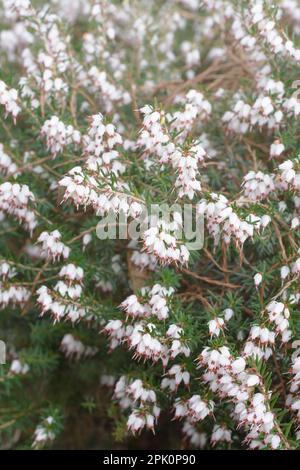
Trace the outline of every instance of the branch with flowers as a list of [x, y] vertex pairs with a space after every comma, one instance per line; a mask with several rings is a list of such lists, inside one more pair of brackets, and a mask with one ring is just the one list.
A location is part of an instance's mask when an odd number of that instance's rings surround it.
[[[300, 156], [298, 151], [300, 106], [297, 89], [300, 49], [299, 7], [294, 0], [276, 1], [199, 0], [83, 1], [1, 0], [0, 5], [0, 256], [0, 340], [5, 342], [5, 364], [0, 364], [0, 448], [89, 448], [90, 436], [101, 448], [123, 445], [155, 447], [155, 434], [168, 436], [163, 448], [299, 450], [300, 384], [300, 285]], [[152, 208], [172, 208], [171, 213], [150, 218]], [[187, 227], [201, 244], [194, 244]], [[77, 429], [86, 429], [78, 442]], [[186, 206], [196, 220], [187, 218]]]

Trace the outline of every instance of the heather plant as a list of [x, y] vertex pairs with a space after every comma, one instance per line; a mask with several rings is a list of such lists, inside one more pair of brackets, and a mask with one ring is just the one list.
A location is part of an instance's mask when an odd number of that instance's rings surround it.
[[[298, 151], [300, 104], [298, 97], [300, 52], [300, 4], [295, 0], [262, 1], [208, 0], [98, 0], [53, 0], [49, 1], [1, 0], [0, 5], [0, 338], [1, 342], [0, 371], [0, 448], [28, 448], [153, 447], [156, 432], [168, 437], [161, 447], [195, 449], [297, 449], [300, 436], [300, 244], [300, 155]], [[152, 217], [153, 207], [171, 209]], [[99, 437], [99, 427], [105, 431], [105, 441]]]

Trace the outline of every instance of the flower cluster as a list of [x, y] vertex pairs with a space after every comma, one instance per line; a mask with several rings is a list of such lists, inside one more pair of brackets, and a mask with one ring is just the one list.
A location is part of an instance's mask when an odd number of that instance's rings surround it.
[[300, 50], [296, 49], [292, 41], [286, 39], [280, 34], [276, 28], [275, 22], [271, 20], [265, 15], [263, 1], [257, 0], [252, 2], [249, 11], [249, 20], [251, 24], [256, 26], [258, 30], [259, 34], [263, 38], [270, 49], [276, 54], [280, 54], [289, 56], [298, 62], [299, 62], [300, 58]]
[[149, 254], [145, 252], [142, 252], [138, 250], [134, 250], [131, 256], [131, 260], [133, 264], [141, 270], [142, 270], [146, 269], [151, 271], [155, 271], [158, 263], [157, 258], [154, 254]]
[[119, 160], [119, 152], [114, 148], [117, 146], [122, 144], [123, 140], [120, 134], [115, 130], [115, 126], [111, 123], [105, 125], [103, 122], [103, 118], [102, 114], [98, 114], [91, 117], [90, 122], [90, 127], [87, 135], [83, 136], [84, 144], [84, 152], [88, 157], [87, 164], [87, 168], [93, 171], [112, 172], [115, 174], [123, 173], [125, 169], [124, 165]]
[[46, 443], [48, 443], [54, 440], [55, 438], [55, 434], [53, 431], [54, 419], [52, 416], [48, 416], [43, 422], [37, 426], [34, 432], [32, 447], [36, 449], [39, 449], [44, 447]]
[[81, 167], [74, 167], [63, 179], [59, 181], [59, 186], [65, 188], [63, 199], [66, 200], [70, 199], [76, 207], [82, 206], [86, 208], [91, 205], [97, 215], [103, 215], [111, 211], [117, 213], [121, 212], [134, 218], [138, 216], [142, 211], [142, 205], [129, 196], [126, 191], [128, 188], [120, 181], [113, 190], [107, 183], [105, 187], [100, 187], [95, 177], [84, 173]]
[[48, 259], [54, 261], [58, 260], [62, 257], [63, 259], [67, 259], [70, 254], [70, 248], [68, 247], [60, 241], [61, 237], [61, 233], [57, 230], [55, 230], [50, 233], [46, 232], [47, 231], [42, 232], [38, 238], [37, 242], [42, 243], [42, 254]]
[[266, 327], [262, 327], [254, 324], [251, 328], [247, 341], [244, 347], [243, 353], [246, 357], [250, 357], [262, 359], [263, 357], [266, 361], [272, 354], [272, 349], [275, 343], [275, 332], [274, 332]]
[[156, 324], [157, 320], [161, 322], [167, 320], [169, 316], [168, 298], [171, 297], [174, 292], [173, 288], [167, 289], [157, 283], [151, 290], [146, 288], [142, 290], [140, 298], [135, 295], [131, 295], [121, 304], [121, 308], [125, 310], [127, 317], [126, 321], [118, 320], [110, 320], [106, 325], [103, 331], [110, 337], [110, 348], [113, 349], [122, 343], [126, 343], [129, 349], [134, 351], [134, 358], [140, 359], [141, 358], [148, 359], [155, 363], [161, 360], [165, 367], [171, 359], [175, 359], [179, 354], [183, 354], [186, 358], [190, 356], [190, 349], [183, 338], [183, 329], [179, 326], [175, 324], [164, 325], [164, 332], [161, 328], [162, 324]]
[[197, 180], [197, 172], [199, 164], [203, 162], [206, 156], [206, 152], [200, 144], [193, 144], [190, 148], [182, 152], [178, 150], [172, 154], [172, 163], [173, 167], [177, 170], [178, 174], [175, 184], [175, 186], [178, 190], [178, 195], [180, 199], [186, 195], [191, 201], [197, 192], [201, 191], [201, 185], [199, 180]]
[[9, 89], [6, 84], [2, 81], [0, 81], [0, 104], [5, 107], [5, 109], [6, 115], [11, 114], [14, 120], [15, 122], [17, 117], [21, 110], [20, 106], [18, 103], [18, 91], [15, 89]]
[[216, 424], [213, 429], [213, 431], [211, 437], [211, 443], [215, 446], [218, 442], [222, 442], [231, 443], [232, 441], [231, 431], [225, 426], [221, 426]]
[[64, 148], [72, 143], [79, 144], [81, 139], [80, 131], [74, 129], [72, 125], [67, 126], [56, 116], [52, 116], [49, 120], [45, 121], [41, 129], [41, 136], [45, 138], [46, 140], [47, 147], [53, 155], [53, 157], [62, 152]]
[[214, 407], [214, 401], [208, 401], [201, 399], [200, 395], [194, 395], [185, 402], [179, 400], [175, 402], [174, 406], [175, 410], [175, 418], [181, 418], [187, 416], [190, 423], [195, 423], [203, 420], [208, 416], [213, 413]]
[[74, 338], [73, 334], [66, 334], [62, 339], [61, 343], [60, 348], [64, 355], [68, 358], [72, 358], [76, 360], [86, 357], [90, 357], [95, 355], [98, 351], [97, 347], [86, 346], [79, 340]]
[[10, 367], [10, 374], [15, 375], [25, 375], [29, 372], [30, 368], [28, 364], [27, 363], [23, 363], [18, 359], [14, 359], [11, 364]]
[[[300, 449], [299, 347], [300, 259], [300, 191], [299, 118], [300, 9], [295, 0], [251, 0], [244, 2], [225, 0], [142, 0], [135, 2], [80, 0], [27, 1], [0, 0], [0, 311], [0, 362], [7, 355], [0, 381], [1, 407], [0, 419], [1, 447], [27, 447], [33, 434], [33, 448], [52, 447], [60, 427], [59, 415], [66, 417], [57, 447], [74, 446], [75, 434], [82, 436], [81, 446], [90, 441], [82, 422], [102, 429], [104, 415], [119, 443], [130, 433], [151, 448], [153, 436], [148, 432], [158, 429], [162, 447], [167, 445], [164, 436], [171, 435], [176, 448], [233, 449]], [[174, 417], [178, 422], [183, 434], [172, 431]], [[106, 434], [92, 431], [95, 440]]]
[[84, 273], [81, 267], [78, 267], [73, 264], [69, 264], [62, 267], [59, 273], [60, 280], [55, 284], [53, 291], [44, 285], [42, 285], [37, 291], [37, 301], [41, 309], [41, 314], [48, 312], [53, 316], [55, 322], [59, 321], [62, 319], [67, 319], [73, 322], [76, 322], [83, 317], [87, 317], [87, 312], [85, 308], [81, 306], [78, 302], [82, 293], [82, 284]]
[[143, 127], [140, 132], [137, 144], [139, 148], [143, 149], [143, 156], [146, 157], [153, 155], [157, 156], [161, 162], [165, 162], [169, 160], [169, 156], [174, 149], [174, 146], [170, 140], [166, 126], [165, 119], [165, 113], [160, 110], [154, 110], [149, 104], [140, 109], [140, 111], [144, 116], [143, 121]]
[[30, 298], [31, 294], [29, 289], [21, 284], [16, 282], [14, 282], [12, 278], [16, 275], [16, 271], [7, 263], [3, 260], [0, 264], [0, 305], [1, 309], [5, 308], [9, 305], [23, 307], [27, 303]]
[[35, 198], [27, 185], [21, 185], [18, 183], [13, 184], [9, 182], [5, 182], [0, 185], [0, 211], [9, 215], [18, 220], [22, 224], [24, 224], [25, 229], [32, 233], [37, 224], [36, 216], [34, 211], [30, 209], [31, 202], [35, 202]]
[[136, 295], [132, 295], [122, 302], [121, 308], [125, 310], [127, 316], [134, 318], [146, 318], [152, 316], [156, 316], [160, 320], [165, 320], [169, 315], [169, 309], [167, 304], [167, 300], [174, 292], [173, 288], [168, 289], [158, 284], [155, 284], [152, 289], [148, 289], [144, 288], [142, 291], [141, 304]]
[[225, 196], [212, 193], [209, 201], [205, 200], [201, 200], [198, 206], [198, 213], [205, 216], [207, 219], [207, 228], [209, 232], [213, 237], [217, 246], [221, 235], [227, 245], [233, 239], [238, 246], [243, 246], [247, 239], [253, 237], [255, 229], [258, 230], [262, 227], [265, 227], [271, 220], [268, 215], [261, 217], [261, 218], [250, 213], [245, 220], [241, 219], [237, 213], [233, 209]]
[[139, 379], [128, 381], [123, 375], [116, 384], [114, 393], [114, 397], [120, 402], [120, 405], [123, 409], [130, 408], [130, 414], [127, 421], [127, 427], [133, 434], [140, 432], [144, 427], [154, 431], [154, 426], [160, 414], [160, 409], [157, 405], [157, 398], [155, 392], [151, 389], [143, 384], [143, 381]]
[[224, 115], [222, 119], [229, 132], [233, 132], [239, 134], [246, 134], [252, 127], [256, 126], [260, 128], [266, 127], [273, 130], [278, 129], [283, 116], [282, 111], [276, 109], [276, 105], [272, 99], [272, 97], [261, 94], [256, 100], [252, 106], [240, 99], [239, 98], [233, 107], [232, 111], [227, 111]]
[[276, 430], [273, 413], [269, 410], [267, 400], [263, 393], [255, 393], [255, 387], [259, 387], [261, 380], [257, 374], [247, 371], [246, 362], [242, 357], [234, 358], [227, 347], [223, 347], [217, 350], [204, 349], [199, 357], [199, 363], [201, 367], [205, 367], [205, 372], [202, 377], [205, 382], [209, 384], [210, 389], [218, 393], [221, 398], [229, 399], [235, 403], [234, 413], [240, 425], [244, 427], [248, 432], [245, 440], [248, 444], [250, 448], [262, 448], [266, 446], [271, 446], [274, 450], [280, 445], [281, 441], [280, 437], [276, 434]]
[[187, 264], [189, 257], [189, 251], [185, 244], [179, 244], [176, 235], [182, 228], [182, 221], [181, 214], [177, 212], [174, 212], [173, 217], [173, 221], [168, 222], [163, 219], [159, 219], [153, 222], [152, 226], [144, 232], [143, 237], [144, 248], [147, 252], [156, 256], [162, 264], [168, 264], [172, 263]]
[[282, 302], [273, 301], [266, 307], [269, 320], [272, 325], [274, 325], [276, 335], [281, 335], [281, 340], [284, 344], [289, 341], [292, 335], [292, 332], [289, 327], [289, 319], [288, 321], [290, 315], [289, 310]]
[[274, 177], [271, 175], [260, 172], [254, 173], [256, 172], [251, 171], [244, 177], [243, 188], [244, 196], [254, 202], [259, 201], [266, 198], [271, 192], [275, 190]]
[[299, 173], [296, 173], [295, 168], [294, 170], [295, 163], [291, 160], [285, 160], [284, 163], [280, 164], [278, 168], [279, 170], [279, 183], [281, 187], [281, 188], [286, 189], [289, 187], [291, 187], [298, 191], [299, 187]]
[[0, 172], [5, 175], [8, 175], [17, 176], [17, 166], [12, 160], [10, 156], [5, 152], [3, 144], [0, 143]]
[[190, 132], [194, 125], [200, 121], [205, 122], [209, 117], [211, 113], [212, 108], [210, 103], [204, 98], [203, 94], [193, 89], [191, 89], [186, 95], [183, 99], [177, 98], [175, 101], [184, 103], [184, 111], [177, 111], [170, 116], [169, 119], [171, 122], [171, 129], [175, 129], [177, 132], [181, 132], [180, 137], [182, 139]]
[[[300, 419], [300, 402], [299, 397], [300, 375], [300, 358], [296, 355], [293, 360], [291, 372], [293, 374], [290, 386], [289, 393], [286, 400], [286, 405], [291, 408], [291, 409], [296, 415], [297, 421], [299, 425]], [[297, 433], [297, 438], [299, 435], [299, 430]]]
[[166, 375], [167, 376], [162, 379], [161, 386], [163, 389], [168, 388], [173, 392], [175, 392], [180, 384], [182, 383], [186, 386], [188, 386], [190, 381], [190, 373], [186, 370], [183, 369], [181, 365], [177, 364], [175, 364], [167, 371]]

